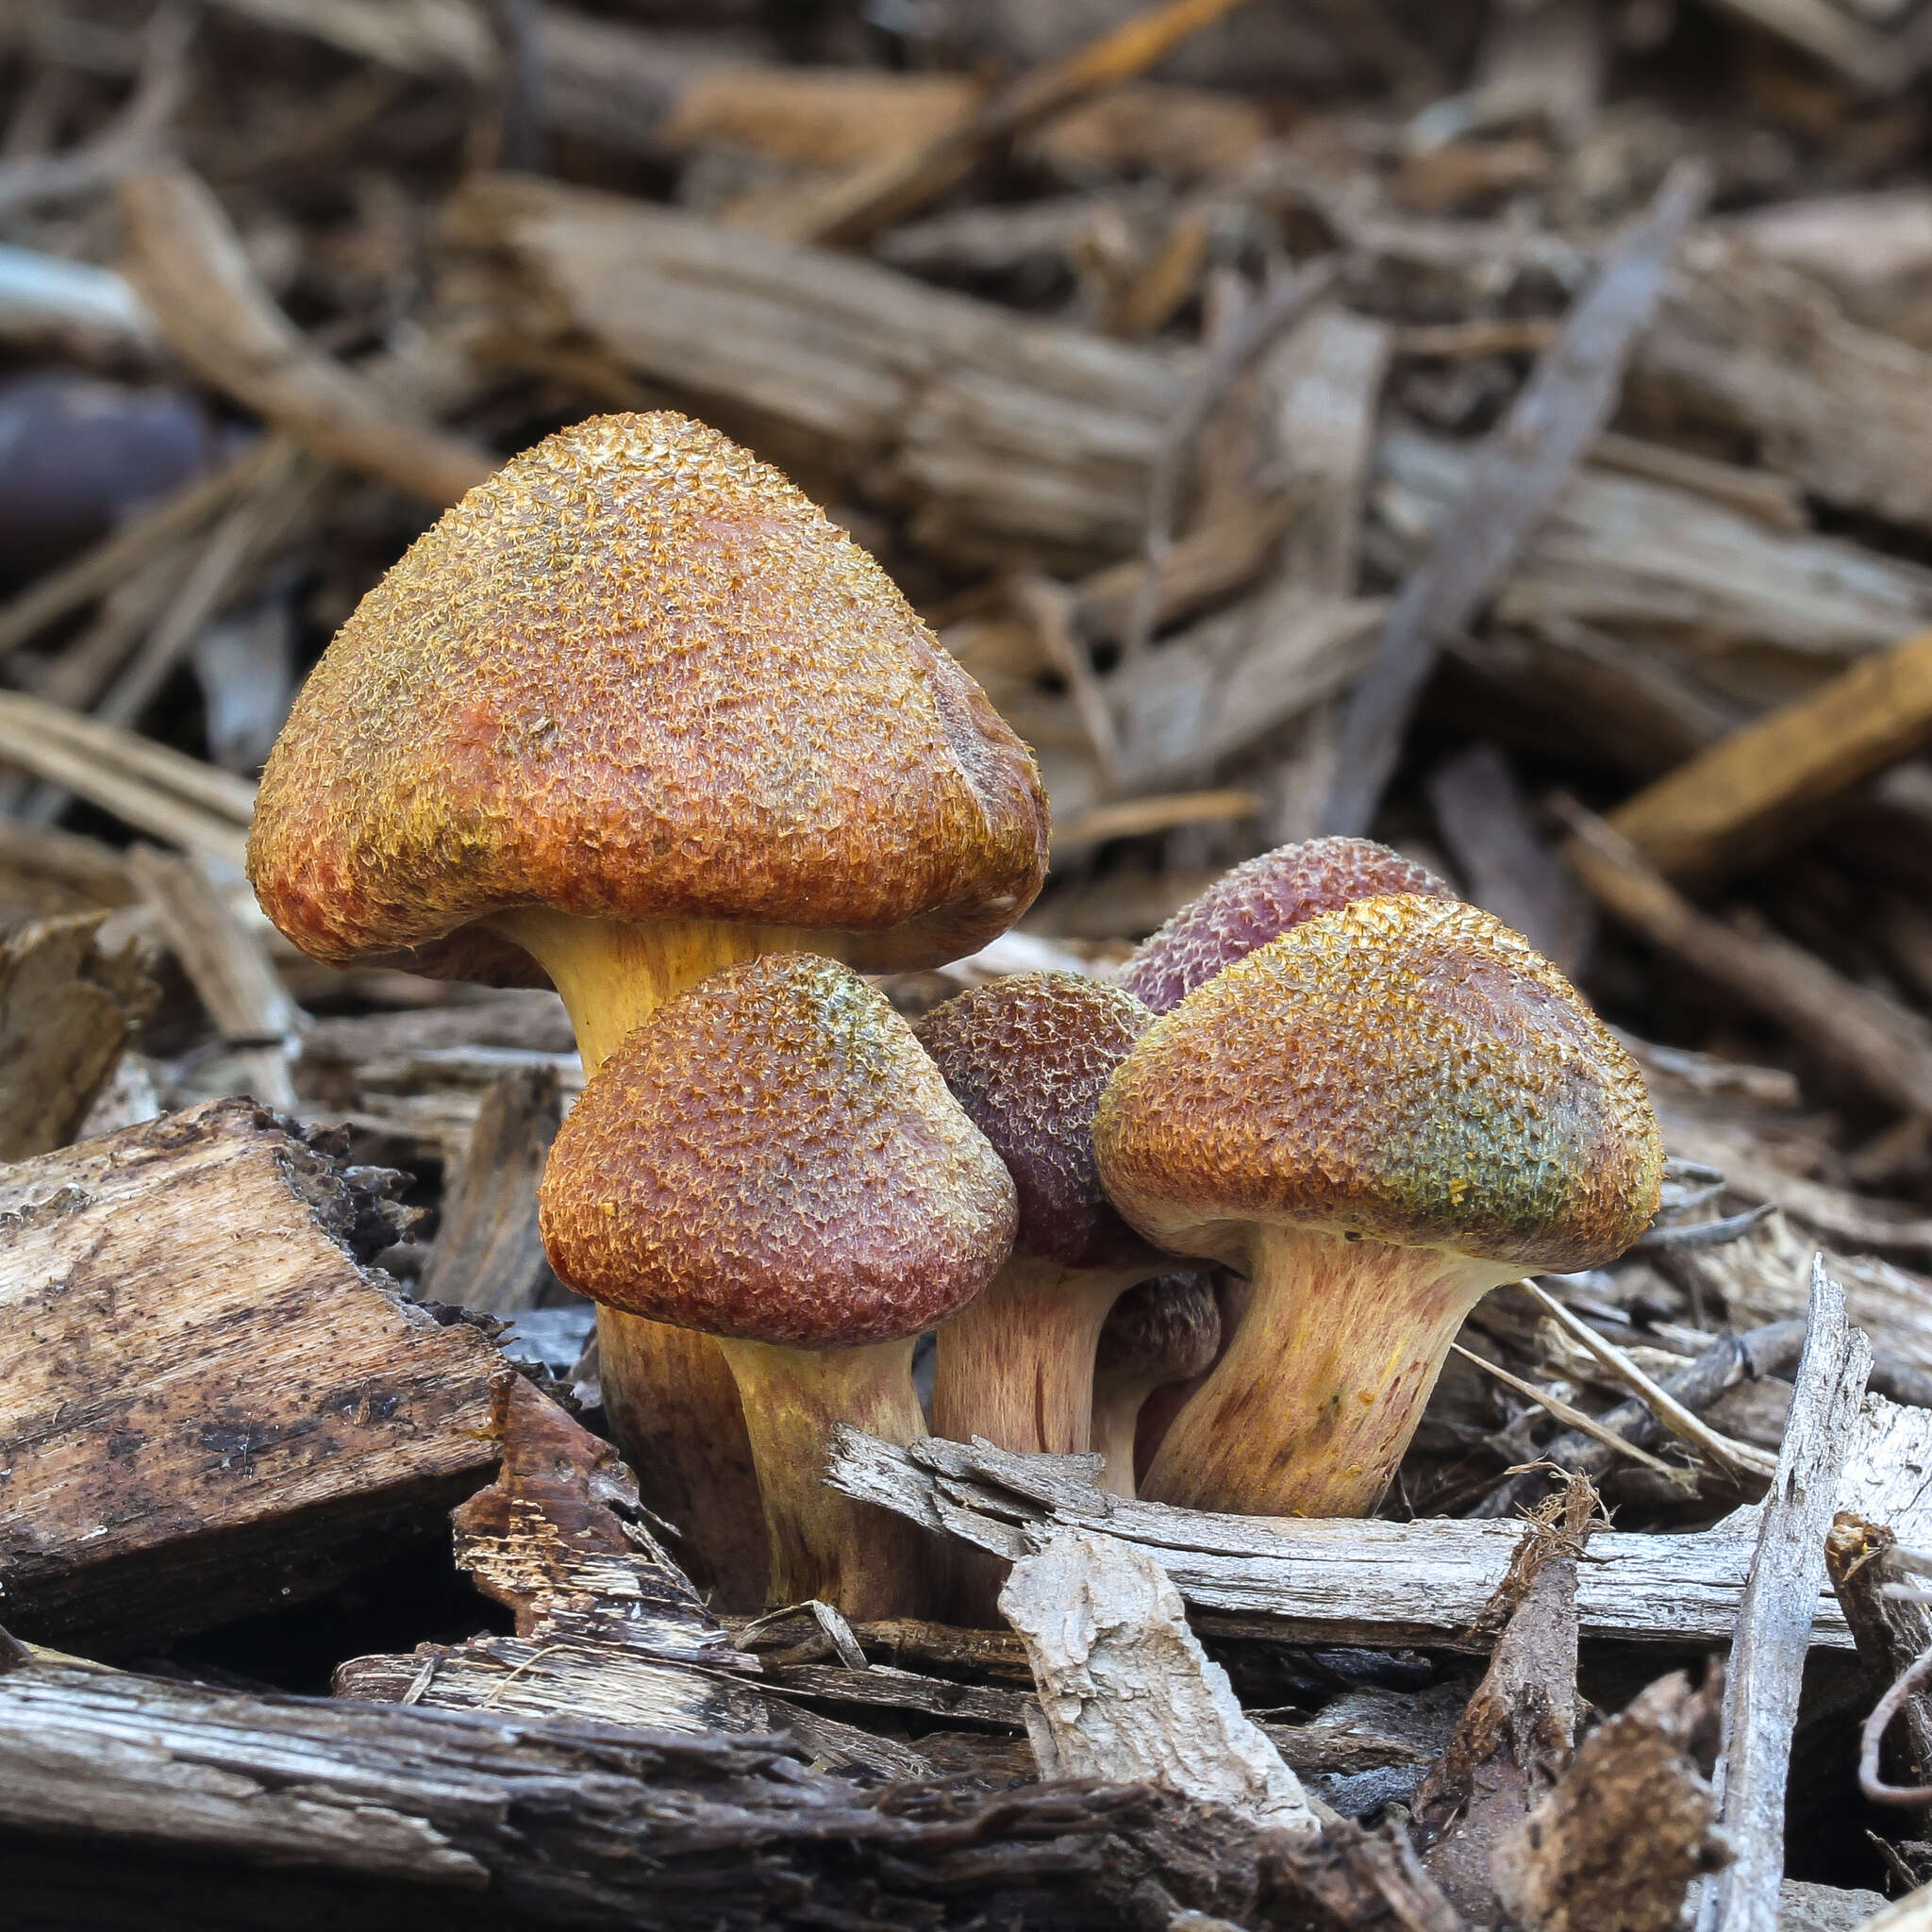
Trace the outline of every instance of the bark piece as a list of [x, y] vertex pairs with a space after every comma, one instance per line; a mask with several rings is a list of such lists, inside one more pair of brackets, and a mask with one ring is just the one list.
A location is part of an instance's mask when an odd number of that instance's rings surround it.
[[1809, 277], [1757, 254], [1746, 244], [1707, 228], [1692, 239], [1666, 290], [1657, 321], [1639, 348], [1634, 374], [1643, 388], [1689, 405], [1691, 413], [1746, 430], [1756, 438], [1760, 460], [1828, 501], [1868, 509], [1893, 521], [1924, 526], [1932, 516], [1932, 360], [1923, 349], [1849, 320], [1828, 291]]
[[1265, 1734], [1243, 1715], [1222, 1667], [1209, 1661], [1187, 1624], [1182, 1600], [1153, 1556], [1118, 1540], [1079, 1530], [1062, 1530], [1013, 1566], [998, 1607], [1026, 1644], [1040, 1695], [1040, 1717], [1028, 1724], [1042, 1776], [1145, 1781], [1227, 1806], [1266, 1828], [1310, 1832], [1319, 1825], [1297, 1779]]
[[[828, 1479], [847, 1492], [1012, 1561], [1057, 1527], [1089, 1528], [1152, 1550], [1192, 1609], [1253, 1614], [1282, 1641], [1487, 1650], [1467, 1634], [1507, 1573], [1521, 1532], [1511, 1524], [1433, 1518], [1414, 1522], [1274, 1520], [1194, 1512], [1114, 1497], [1099, 1490], [1092, 1458], [1034, 1457], [929, 1439], [906, 1448], [844, 1430], [836, 1438]], [[1577, 1579], [1578, 1618], [1583, 1636], [1703, 1645], [1728, 1640], [1758, 1536], [1760, 1506], [1750, 1506], [1707, 1530], [1676, 1536], [1598, 1531]], [[1932, 1464], [1932, 1413], [1869, 1397], [1837, 1505], [1893, 1524], [1902, 1540], [1932, 1543], [1932, 1523], [1922, 1471]], [[1853, 1641], [1821, 1577], [1813, 1645], [1849, 1651]]]
[[1821, 1256], [1812, 1268], [1810, 1331], [1796, 1374], [1791, 1414], [1770, 1496], [1762, 1507], [1758, 1538], [1739, 1611], [1726, 1681], [1721, 1754], [1714, 1782], [1736, 1859], [1706, 1888], [1698, 1917], [1699, 1932], [1775, 1932], [1784, 1853], [1784, 1805], [1803, 1667], [1811, 1639], [1825, 1566], [1824, 1543], [1841, 1474], [1859, 1450], [1857, 1421], [1871, 1354], [1865, 1336], [1849, 1325], [1842, 1289], [1825, 1273]]
[[420, 1288], [424, 1298], [502, 1315], [568, 1299], [546, 1260], [537, 1220], [538, 1186], [562, 1115], [558, 1079], [552, 1066], [537, 1065], [503, 1073], [486, 1090], [460, 1169], [446, 1186], [442, 1218]]
[[1501, 1921], [1491, 1864], [1497, 1845], [1521, 1829], [1527, 1813], [1542, 1801], [1570, 1758], [1574, 1740], [1578, 1636], [1576, 1602], [1577, 1559], [1590, 1537], [1598, 1498], [1586, 1479], [1574, 1483], [1528, 1520], [1510, 1571], [1475, 1627], [1503, 1625], [1490, 1664], [1446, 1749], [1416, 1794], [1415, 1824], [1430, 1843], [1424, 1865], [1472, 1925], [1493, 1926]]
[[158, 991], [134, 948], [104, 952], [97, 940], [104, 913], [91, 912], [29, 922], [0, 940], [0, 1160], [20, 1161], [62, 1145], [77, 1127], [120, 1060], [124, 1045], [152, 1009]]
[[0, 1585], [22, 1632], [108, 1654], [301, 1600], [427, 1524], [482, 1479], [498, 1454], [489, 1430], [489, 1382], [502, 1361], [474, 1329], [440, 1327], [365, 1261], [398, 1238], [407, 1217], [386, 1194], [395, 1176], [343, 1167], [326, 1142], [243, 1101], [222, 1100], [75, 1147], [0, 1171], [0, 1328], [8, 1365], [0, 1396]]
[[335, 1673], [336, 1694], [365, 1702], [592, 1718], [597, 1722], [691, 1736], [792, 1731], [824, 1763], [884, 1777], [924, 1777], [931, 1768], [914, 1749], [765, 1696], [759, 1684], [732, 1674], [758, 1665], [738, 1650], [646, 1524], [635, 1478], [615, 1452], [514, 1374], [504, 1373], [492, 1389], [492, 1432], [502, 1446], [503, 1465], [495, 1480], [453, 1513], [456, 1561], [483, 1593], [513, 1611], [515, 1637], [479, 1636], [458, 1645], [424, 1644], [411, 1656], [373, 1656], [348, 1659]]
[[837, 475], [911, 513], [916, 541], [948, 555], [1009, 565], [1026, 556], [1095, 560], [1125, 555], [1140, 539], [1150, 470], [1186, 384], [1181, 362], [1163, 353], [1033, 321], [857, 259], [725, 229], [669, 208], [531, 179], [500, 175], [471, 180], [445, 215], [452, 240], [508, 262], [551, 299], [534, 329], [579, 329], [700, 413], [731, 425], [771, 459]]
[[514, 1612], [517, 1636], [536, 1640], [596, 1640], [660, 1657], [727, 1665], [746, 1663], [641, 1519], [635, 1478], [610, 1445], [587, 1431], [518, 1375], [506, 1374], [494, 1386], [494, 1418], [505, 1458], [496, 1480], [453, 1512], [456, 1561], [484, 1593]]
[[1716, 1803], [1706, 1776], [1717, 1744], [1719, 1676], [1696, 1691], [1684, 1674], [1659, 1679], [1588, 1736], [1555, 1786], [1519, 1827], [1498, 1842], [1491, 1865], [1500, 1901], [1510, 1916], [1535, 1932], [1674, 1932], [1692, 1879], [1719, 1869], [1730, 1854], [1715, 1825]]
[[1326, 814], [1330, 832], [1365, 833], [1394, 766], [1414, 702], [1427, 679], [1442, 639], [1466, 626], [1498, 586], [1615, 406], [1625, 359], [1655, 311], [1671, 256], [1708, 194], [1709, 175], [1699, 163], [1674, 167], [1646, 212], [1609, 256], [1487, 446], [1469, 493], [1439, 534], [1425, 562], [1409, 575], [1388, 615], [1373, 668], [1352, 694], [1343, 716], [1338, 750], [1339, 779]]

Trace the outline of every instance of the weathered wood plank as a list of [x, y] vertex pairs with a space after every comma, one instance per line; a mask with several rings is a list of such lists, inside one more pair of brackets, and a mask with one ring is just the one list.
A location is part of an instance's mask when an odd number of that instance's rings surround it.
[[[1250, 1518], [1193, 1512], [1109, 1496], [1097, 1488], [1088, 1458], [1030, 1457], [931, 1440], [903, 1449], [845, 1430], [835, 1449], [828, 1479], [843, 1491], [1008, 1558], [1024, 1554], [1057, 1524], [1102, 1530], [1152, 1549], [1192, 1608], [1266, 1616], [1289, 1640], [1483, 1649], [1465, 1635], [1504, 1578], [1522, 1534], [1519, 1524], [1431, 1518], [1408, 1523]], [[1577, 1605], [1582, 1636], [1698, 1646], [1728, 1641], [1757, 1541], [1759, 1509], [1753, 1505], [1706, 1531], [1679, 1536], [1599, 1532], [1579, 1568]], [[1867, 1396], [1861, 1434], [1839, 1490], [1838, 1506], [1891, 1524], [1903, 1538], [1932, 1538], [1932, 1413]], [[1848, 1651], [1853, 1641], [1834, 1599], [1822, 1589], [1812, 1643]]]

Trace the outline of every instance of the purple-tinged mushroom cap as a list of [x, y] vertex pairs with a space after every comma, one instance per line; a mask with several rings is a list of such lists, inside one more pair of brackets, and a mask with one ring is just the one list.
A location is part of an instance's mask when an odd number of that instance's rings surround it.
[[1238, 959], [1308, 919], [1365, 899], [1397, 894], [1446, 899], [1457, 896], [1444, 881], [1384, 845], [1360, 838], [1330, 837], [1279, 846], [1235, 868], [1176, 913], [1138, 949], [1120, 981], [1155, 1015], [1170, 1011], [1196, 988]]
[[1074, 973], [1051, 972], [1007, 976], [963, 992], [921, 1018], [914, 1030], [966, 1114], [986, 1137], [1013, 1175], [1020, 1207], [1014, 1252], [1079, 1268], [1113, 1268], [1136, 1262], [1151, 1252], [1110, 1205], [1100, 1184], [1091, 1142], [1091, 1123], [1103, 1090], [1154, 1018], [1131, 993]]

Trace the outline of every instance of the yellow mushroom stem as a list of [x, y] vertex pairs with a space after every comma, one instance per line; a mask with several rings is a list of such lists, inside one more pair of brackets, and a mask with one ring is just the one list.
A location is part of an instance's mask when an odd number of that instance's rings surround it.
[[1379, 1504], [1407, 1447], [1455, 1335], [1472, 1308], [1489, 1290], [1522, 1276], [1524, 1265], [1479, 1258], [1441, 1247], [1409, 1247], [1292, 1226], [1223, 1224], [1212, 1255], [1251, 1276], [1250, 1305], [1224, 1357], [1173, 1423], [1141, 1492], [1150, 1500], [1208, 1511], [1312, 1517], [1365, 1517]]
[[[641, 1480], [647, 1506], [687, 1533], [681, 1555], [724, 1610], [759, 1607], [766, 1598], [766, 1543], [752, 1450], [732, 1373], [713, 1338], [600, 1305], [597, 1311], [601, 1383], [612, 1433]], [[837, 957], [840, 933], [716, 921], [602, 922], [532, 905], [498, 914], [490, 924], [536, 958], [565, 1003], [588, 1077], [658, 1008], [722, 968], [776, 951], [812, 951]]]
[[1058, 1454], [1085, 1453], [1091, 1445], [1094, 1363], [1100, 1332], [1120, 1294], [1166, 1264], [1119, 1269], [1078, 1268], [1031, 1256], [1010, 1258], [983, 1293], [938, 1329], [933, 1433], [960, 1442], [982, 1437], [1008, 1450]]
[[532, 955], [555, 985], [570, 1016], [588, 1074], [605, 1062], [627, 1036], [661, 1006], [719, 970], [774, 952], [810, 952], [841, 959], [843, 935], [836, 931], [752, 924], [725, 921], [667, 920], [635, 923], [590, 919], [532, 905], [494, 915], [490, 924]]
[[833, 1427], [842, 1422], [901, 1445], [926, 1435], [925, 1424], [911, 1380], [912, 1339], [853, 1347], [803, 1350], [751, 1341], [722, 1339], [718, 1343], [736, 1378], [763, 1497], [770, 1553], [769, 1602], [778, 1607], [816, 1599], [839, 1606], [850, 1619], [871, 1621], [931, 1614], [935, 1550], [923, 1530], [889, 1511], [844, 1496], [823, 1482]]
[[1105, 1459], [1100, 1485], [1111, 1493], [1130, 1499], [1136, 1496], [1135, 1456], [1138, 1424], [1141, 1408], [1154, 1391], [1175, 1379], [1171, 1372], [1142, 1370], [1114, 1374], [1095, 1373], [1091, 1448]]

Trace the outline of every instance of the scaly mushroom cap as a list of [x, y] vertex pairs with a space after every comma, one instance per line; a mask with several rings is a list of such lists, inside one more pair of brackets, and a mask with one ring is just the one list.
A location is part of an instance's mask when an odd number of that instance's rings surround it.
[[774, 954], [715, 974], [658, 1010], [592, 1077], [556, 1139], [541, 1188], [541, 1228], [553, 1267], [564, 1282], [603, 1304], [675, 1325], [808, 1349], [870, 1343], [912, 1335], [952, 1315], [979, 1292], [1007, 1258], [1015, 1222], [1014, 1186], [998, 1158], [953, 1098], [908, 1027], [883, 997], [844, 968], [817, 955]]
[[1453, 890], [1431, 873], [1375, 841], [1353, 837], [1326, 837], [1278, 847], [1234, 868], [1146, 940], [1129, 960], [1120, 981], [1157, 1015], [1172, 1010], [1194, 989], [1234, 961], [1311, 917], [1371, 897], [1405, 894], [1454, 899]]
[[1128, 1289], [1115, 1303], [1100, 1334], [1094, 1370], [1099, 1376], [1146, 1376], [1160, 1373], [1174, 1381], [1204, 1374], [1212, 1365], [1220, 1346], [1223, 1324], [1210, 1274], [1186, 1273], [1157, 1276]]
[[305, 685], [262, 775], [248, 870], [267, 914], [303, 951], [333, 964], [405, 952], [415, 970], [506, 983], [542, 983], [532, 960], [476, 920], [531, 903], [599, 920], [707, 919], [857, 931], [853, 958], [874, 970], [944, 962], [1005, 930], [1040, 891], [1046, 853], [1046, 805], [1029, 753], [870, 558], [776, 471], [690, 418], [661, 412], [588, 420], [523, 453], [448, 511], [363, 600]]
[[957, 1099], [1011, 1172], [1020, 1206], [1015, 1252], [1083, 1268], [1125, 1267], [1147, 1254], [1146, 1243], [1123, 1222], [1102, 1190], [1091, 1142], [1093, 1113], [1108, 1081], [1153, 1019], [1131, 993], [1076, 974], [1051, 971], [1003, 977], [959, 994], [922, 1017], [913, 1028]]
[[1607, 1262], [1634, 1241], [1658, 1206], [1662, 1141], [1639, 1069], [1554, 966], [1490, 914], [1453, 900], [1377, 897], [1317, 916], [1226, 967], [1153, 1025], [1108, 1086], [1094, 1125], [1102, 1179], [1126, 1219], [1164, 1247], [1232, 1259], [1237, 1226], [1274, 1223], [1457, 1252], [1535, 1270], [1576, 1270]]

